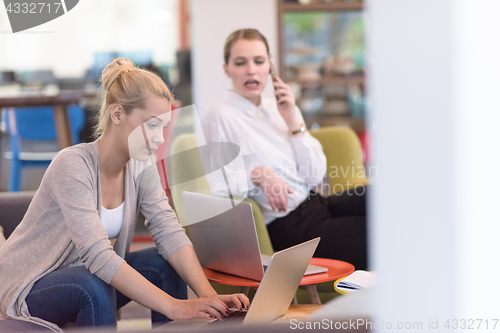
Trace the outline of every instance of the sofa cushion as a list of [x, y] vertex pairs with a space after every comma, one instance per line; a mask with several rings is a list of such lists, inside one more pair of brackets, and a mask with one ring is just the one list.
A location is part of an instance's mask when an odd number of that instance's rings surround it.
[[4, 238], [8, 238], [10, 235], [21, 221], [24, 216], [29, 205], [35, 193], [36, 192], [2, 192], [0, 195], [0, 225], [3, 229]]
[[28, 322], [18, 320], [10, 319], [0, 319], [0, 332], [19, 333], [45, 332], [51, 332], [51, 330], [45, 327]]

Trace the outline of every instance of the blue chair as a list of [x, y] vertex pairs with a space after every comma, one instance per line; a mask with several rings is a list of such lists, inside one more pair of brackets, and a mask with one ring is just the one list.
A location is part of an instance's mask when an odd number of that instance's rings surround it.
[[[11, 166], [9, 187], [9, 191], [19, 191], [20, 188], [22, 168], [32, 166], [48, 166], [57, 152], [28, 152], [22, 151], [21, 142], [25, 140], [34, 141], [45, 141], [56, 140], [57, 136], [54, 120], [53, 107], [29, 107], [27, 108], [9, 108], [4, 114], [4, 120], [10, 136], [10, 141], [11, 151], [4, 154], [4, 158], [11, 159]], [[70, 124], [72, 140], [74, 144], [79, 143], [79, 134], [85, 123], [85, 114], [83, 108], [78, 105], [73, 105], [68, 107], [68, 115]]]

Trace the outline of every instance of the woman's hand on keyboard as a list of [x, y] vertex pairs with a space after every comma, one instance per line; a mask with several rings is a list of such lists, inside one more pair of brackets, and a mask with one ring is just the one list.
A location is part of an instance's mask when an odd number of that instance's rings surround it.
[[219, 295], [218, 294], [218, 298], [225, 303], [228, 307], [232, 308], [235, 307], [240, 311], [244, 310], [242, 309], [248, 310], [250, 303], [248, 298], [245, 294], [241, 293], [237, 293], [239, 294]]
[[216, 318], [223, 321], [223, 316], [229, 315], [229, 309], [225, 302], [221, 300], [219, 295], [213, 297], [193, 299], [183, 300], [175, 299], [174, 303], [171, 304], [165, 314], [169, 318], [173, 320], [186, 320], [198, 318], [212, 319]]

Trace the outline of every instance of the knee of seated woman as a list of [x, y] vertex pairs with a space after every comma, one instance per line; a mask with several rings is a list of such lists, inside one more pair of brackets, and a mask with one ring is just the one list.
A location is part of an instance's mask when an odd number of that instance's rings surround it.
[[73, 286], [81, 293], [82, 301], [93, 301], [98, 299], [107, 302], [109, 301], [112, 302], [114, 298], [113, 293], [114, 288], [110, 285], [105, 282], [101, 279], [93, 274], [84, 267], [80, 266], [81, 267], [75, 267], [75, 277]]

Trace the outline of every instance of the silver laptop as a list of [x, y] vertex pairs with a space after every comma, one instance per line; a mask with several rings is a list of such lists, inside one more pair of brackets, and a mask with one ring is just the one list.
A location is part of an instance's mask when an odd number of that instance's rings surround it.
[[214, 324], [218, 323], [222, 324], [243, 322], [243, 324], [259, 324], [268, 323], [284, 315], [287, 311], [291, 303], [308, 265], [319, 243], [320, 237], [314, 239], [278, 252], [272, 256], [265, 274], [249, 308], [246, 313], [239, 312], [233, 313], [228, 317], [223, 317], [224, 321], [213, 321]]
[[[263, 277], [271, 256], [261, 255], [258, 240], [251, 205], [247, 202], [183, 191], [183, 198], [185, 211], [192, 243], [202, 266], [219, 271], [260, 281]], [[308, 265], [305, 275], [327, 272], [327, 268], [312, 265]]]

